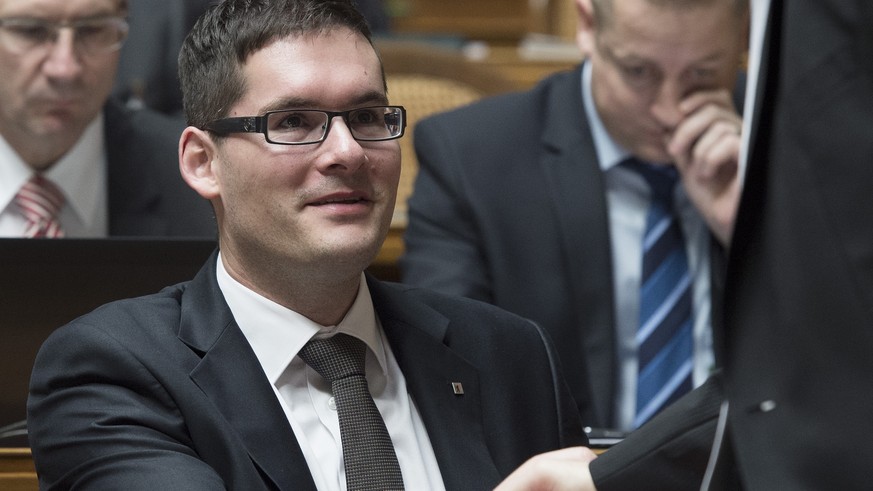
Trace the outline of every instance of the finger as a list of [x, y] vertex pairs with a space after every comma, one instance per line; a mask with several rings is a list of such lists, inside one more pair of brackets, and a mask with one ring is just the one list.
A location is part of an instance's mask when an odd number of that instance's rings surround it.
[[577, 447], [563, 450], [549, 452], [532, 457], [513, 472], [495, 488], [495, 491], [575, 491], [596, 490], [587, 464], [591, 459], [593, 452], [581, 450]]
[[691, 158], [691, 152], [697, 141], [708, 129], [714, 123], [719, 120], [731, 117], [730, 114], [714, 105], [708, 105], [701, 108], [681, 121], [677, 126], [670, 138], [667, 149], [670, 154], [676, 159], [682, 161]]
[[703, 107], [710, 104], [718, 106], [736, 113], [731, 92], [726, 89], [714, 89], [710, 90], [701, 90], [693, 92], [684, 98], [679, 104], [679, 110], [686, 116], [691, 114]]
[[581, 446], [571, 447], [553, 451], [541, 455], [541, 456], [559, 460], [571, 460], [584, 462], [588, 462], [595, 459], [597, 456], [590, 448]]
[[740, 138], [731, 135], [725, 138], [715, 141], [708, 151], [705, 157], [703, 157], [697, 174], [698, 178], [712, 181], [725, 182], [734, 179], [738, 170], [738, 163], [740, 148]]
[[707, 130], [697, 141], [692, 151], [692, 158], [695, 163], [704, 163], [710, 160], [709, 156], [715, 146], [725, 143], [740, 145], [740, 135], [735, 124], [723, 121], [719, 121], [710, 126]]
[[692, 165], [694, 174], [701, 178], [712, 178], [720, 166], [738, 158], [741, 141], [737, 126], [730, 122], [721, 121], [712, 125], [697, 141], [692, 152]]

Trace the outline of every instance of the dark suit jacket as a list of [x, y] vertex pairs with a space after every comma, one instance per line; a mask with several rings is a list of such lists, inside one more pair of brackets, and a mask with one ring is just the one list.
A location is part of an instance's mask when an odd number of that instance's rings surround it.
[[413, 194], [408, 202], [409, 218], [401, 267], [404, 282], [486, 301], [533, 320], [545, 328], [555, 342], [573, 394], [587, 425], [611, 426], [615, 385], [613, 288], [610, 244], [604, 186], [583, 106], [579, 69], [550, 77], [533, 90], [486, 99], [471, 106], [423, 120], [416, 125], [415, 146], [420, 166]]
[[[724, 378], [713, 382], [729, 404], [727, 424], [728, 444], [721, 452], [721, 462], [714, 489], [782, 490], [870, 489], [873, 478], [873, 389], [873, 206], [869, 206], [873, 190], [873, 2], [866, 0], [773, 0], [753, 125], [750, 158], [727, 270], [725, 315]], [[656, 464], [647, 457], [662, 451], [667, 441], [632, 437], [591, 464], [599, 491], [630, 489], [660, 489], [649, 472]], [[690, 415], [702, 421], [718, 406], [710, 396], [651, 423], [661, 432], [680, 431]]]
[[[422, 120], [415, 128], [415, 147], [420, 166], [413, 194], [408, 203], [409, 219], [401, 265], [403, 282], [483, 300], [533, 320], [548, 330], [557, 347], [571, 389], [586, 425], [606, 427], [613, 426], [617, 371], [612, 259], [605, 187], [583, 103], [580, 68], [551, 76], [530, 91], [488, 98], [473, 105]], [[714, 249], [713, 259], [721, 254]]]
[[178, 142], [185, 125], [180, 119], [171, 118], [149, 110], [131, 110], [110, 99], [104, 108], [108, 177], [109, 236], [164, 236], [210, 238], [216, 238], [215, 219], [209, 202], [192, 190], [181, 177], [178, 164]]
[[[43, 489], [65, 489], [78, 484], [94, 489], [295, 489], [315, 489], [309, 471], [292, 430], [257, 359], [227, 307], [215, 279], [215, 255], [192, 281], [171, 287], [156, 295], [109, 304], [57, 331], [42, 348], [35, 363], [28, 407], [29, 434], [37, 469]], [[375, 307], [430, 437], [447, 489], [490, 489], [527, 458], [538, 452], [586, 442], [575, 406], [559, 372], [551, 344], [534, 324], [485, 304], [368, 279]], [[451, 382], [462, 382], [464, 395], [454, 395]]]
[[748, 489], [870, 489], [873, 478], [873, 407], [873, 151], [873, 3], [868, 0], [773, 0], [770, 46], [750, 160], [727, 275], [725, 386], [731, 407], [729, 425], [741, 479]]

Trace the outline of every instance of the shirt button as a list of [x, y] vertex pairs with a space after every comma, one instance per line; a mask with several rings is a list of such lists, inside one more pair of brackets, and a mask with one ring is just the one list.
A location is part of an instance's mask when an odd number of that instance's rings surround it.
[[335, 397], [331, 396], [328, 401], [328, 406], [330, 410], [335, 411], [336, 411], [336, 404]]

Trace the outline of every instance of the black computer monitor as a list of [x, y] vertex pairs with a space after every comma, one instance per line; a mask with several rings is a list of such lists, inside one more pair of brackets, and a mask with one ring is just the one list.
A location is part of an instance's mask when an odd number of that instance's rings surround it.
[[0, 429], [8, 427], [7, 436], [0, 435], [0, 446], [20, 446], [26, 439], [21, 438], [26, 411], [29, 379], [36, 353], [43, 342], [55, 329], [109, 301], [158, 292], [163, 287], [191, 279], [216, 247], [216, 242], [205, 240], [148, 239], [126, 239], [0, 239], [0, 378]]

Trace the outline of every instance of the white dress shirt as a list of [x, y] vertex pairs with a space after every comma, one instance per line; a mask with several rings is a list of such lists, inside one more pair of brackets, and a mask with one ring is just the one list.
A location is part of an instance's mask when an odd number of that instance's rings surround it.
[[[649, 186], [641, 175], [618, 164], [630, 156], [630, 152], [618, 145], [607, 132], [596, 110], [591, 89], [591, 63], [586, 63], [583, 68], [582, 79], [583, 99], [601, 169], [604, 175], [613, 263], [614, 293], [616, 310], [618, 379], [615, 403], [617, 419], [614, 426], [626, 430], [632, 429], [636, 408], [638, 368], [636, 337], [639, 321], [639, 298], [642, 263], [642, 240], [650, 197]], [[687, 247], [689, 267], [693, 279], [694, 347], [693, 383], [695, 387], [703, 383], [714, 366], [711, 320], [709, 247], [710, 235], [706, 224], [686, 195], [682, 186], [676, 186], [674, 201], [678, 210]]]
[[[66, 200], [59, 218], [66, 237], [107, 237], [108, 231], [107, 165], [103, 117], [102, 113], [90, 123], [77, 143], [43, 175], [60, 188]], [[23, 236], [26, 225], [26, 219], [14, 203], [14, 199], [21, 187], [33, 174], [33, 169], [27, 165], [4, 138], [0, 135], [0, 237], [10, 238]]]
[[443, 491], [444, 487], [436, 458], [418, 410], [407, 392], [405, 381], [376, 315], [363, 273], [356, 300], [343, 320], [337, 326], [322, 326], [299, 314], [265, 298], [245, 287], [230, 276], [219, 257], [217, 268], [218, 284], [237, 322], [253, 349], [283, 409], [300, 446], [317, 488], [321, 490], [344, 491], [346, 486], [338, 418], [329, 384], [296, 355], [313, 336], [328, 336], [340, 332], [359, 338], [367, 344], [366, 375], [372, 396], [383, 418], [394, 445], [406, 489]]

